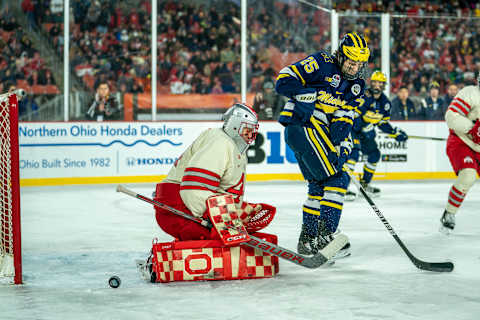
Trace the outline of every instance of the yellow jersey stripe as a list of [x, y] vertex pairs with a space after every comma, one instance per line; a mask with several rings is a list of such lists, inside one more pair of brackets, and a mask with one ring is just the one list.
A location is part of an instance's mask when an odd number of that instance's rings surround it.
[[332, 119], [332, 123], [335, 122], [339, 121], [343, 121], [352, 125], [353, 125], [353, 121], [349, 118], [343, 117], [339, 118]]
[[336, 203], [331, 202], [323, 200], [324, 201], [320, 201], [320, 205], [322, 205], [335, 208], [341, 210], [342, 210], [343, 206]]
[[318, 122], [312, 115], [311, 119], [311, 123], [312, 122], [314, 126], [320, 134], [322, 138], [326, 143], [328, 147], [329, 147], [331, 151], [336, 152], [336, 150], [332, 143], [328, 137], [318, 123]]
[[304, 84], [305, 86], [306, 82], [301, 75], [298, 70], [296, 66], [295, 65], [291, 65], [290, 67], [300, 79], [302, 83], [303, 86]]
[[373, 170], [365, 166], [364, 165], [363, 169], [368, 172], [374, 174], [375, 172], [375, 170]]
[[317, 215], [319, 216], [320, 215], [320, 211], [318, 210], [314, 210], [309, 208], [303, 207], [303, 212], [310, 214]]
[[335, 174], [336, 172], [332, 165], [329, 161], [320, 143], [315, 136], [313, 131], [311, 128], [307, 128], [307, 131], [310, 139], [309, 139], [315, 146], [317, 151], [320, 155], [322, 159], [324, 164], [326, 165], [327, 169], [331, 175]]
[[326, 187], [325, 186], [324, 191], [333, 191], [342, 193], [346, 193], [346, 189], [337, 187]]
[[283, 73], [282, 73], [278, 75], [276, 79], [277, 80], [288, 77], [291, 77], [291, 75]]
[[293, 116], [293, 113], [289, 111], [283, 111], [279, 114], [282, 116], [286, 116], [291, 117]]

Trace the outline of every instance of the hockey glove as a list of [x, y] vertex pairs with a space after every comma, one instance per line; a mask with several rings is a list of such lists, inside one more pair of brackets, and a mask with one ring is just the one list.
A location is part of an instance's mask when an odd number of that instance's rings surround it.
[[477, 120], [471, 130], [468, 132], [471, 136], [474, 143], [479, 144], [480, 144], [480, 120]]
[[395, 131], [393, 132], [393, 136], [396, 141], [398, 142], [402, 142], [408, 140], [408, 135], [402, 130], [398, 128], [395, 128]]
[[344, 163], [348, 160], [350, 153], [351, 147], [350, 150], [346, 147], [344, 146], [336, 146], [335, 148], [337, 152], [338, 158], [337, 165], [336, 163], [336, 168], [340, 171], [341, 171]]

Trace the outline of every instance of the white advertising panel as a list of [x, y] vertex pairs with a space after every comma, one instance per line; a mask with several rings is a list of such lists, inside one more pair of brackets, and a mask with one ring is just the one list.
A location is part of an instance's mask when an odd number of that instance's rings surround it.
[[[109, 182], [109, 177], [137, 177], [140, 183], [145, 176], [164, 176], [186, 147], [204, 130], [211, 127], [220, 127], [222, 122], [111, 122], [19, 123], [20, 161], [20, 172], [23, 185], [28, 185], [27, 181], [46, 179], [76, 178], [76, 183], [81, 183], [81, 178], [102, 177], [98, 182]], [[445, 153], [445, 141], [437, 141], [425, 139], [410, 139], [406, 142], [400, 143], [379, 133], [376, 139], [383, 157], [377, 167], [377, 177], [389, 177], [389, 173], [397, 173], [392, 178], [399, 178], [398, 174], [402, 174], [404, 178], [415, 178], [415, 174], [422, 173], [445, 173], [441, 177], [451, 174], [451, 168]], [[295, 156], [284, 142], [283, 127], [275, 122], [262, 122], [256, 143], [248, 150], [249, 164], [247, 171], [250, 177], [264, 180], [282, 178], [301, 179]], [[412, 122], [393, 122], [411, 135], [447, 138], [448, 130], [444, 122]], [[362, 170], [360, 162], [356, 171]]]

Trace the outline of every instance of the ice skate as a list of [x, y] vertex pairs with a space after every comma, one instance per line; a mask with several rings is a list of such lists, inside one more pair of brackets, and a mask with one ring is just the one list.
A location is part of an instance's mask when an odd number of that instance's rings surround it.
[[374, 198], [379, 197], [381, 192], [379, 188], [371, 186], [364, 181], [360, 179], [360, 183], [365, 191], [368, 195]]
[[[337, 236], [341, 233], [340, 229], [338, 229], [333, 233], [328, 233], [324, 228], [320, 227], [319, 231], [318, 244], [318, 250], [322, 250], [324, 248]], [[351, 255], [350, 250], [350, 246], [351, 248], [350, 242], [348, 242], [337, 253], [332, 257], [331, 261], [335, 261], [339, 259], [345, 258]]]
[[310, 235], [306, 232], [306, 230], [305, 226], [302, 226], [302, 231], [301, 231], [297, 247], [297, 251], [299, 254], [306, 255], [314, 255], [319, 252], [318, 243], [318, 236], [314, 236]]
[[153, 282], [152, 279], [152, 257], [151, 255], [146, 259], [139, 259], [135, 260], [137, 268], [142, 278], [147, 281]]
[[353, 192], [354, 191], [347, 190], [345, 196], [344, 200], [347, 201], [354, 201], [357, 197], [357, 193]]
[[455, 214], [449, 212], [445, 210], [440, 220], [441, 224], [439, 231], [442, 233], [446, 234], [450, 234], [454, 229], [455, 225]]

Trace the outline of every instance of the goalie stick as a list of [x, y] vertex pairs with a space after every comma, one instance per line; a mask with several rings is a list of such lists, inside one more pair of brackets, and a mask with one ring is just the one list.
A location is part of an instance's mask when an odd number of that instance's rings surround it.
[[360, 182], [356, 179], [351, 170], [344, 166], [345, 169], [359, 191], [367, 201], [387, 229], [408, 257], [413, 263], [417, 268], [424, 270], [438, 272], [451, 272], [455, 265], [451, 262], [429, 262], [423, 261], [417, 258], [411, 253], [398, 236], [394, 230], [375, 204], [367, 194], [363, 187], [361, 186]]
[[[309, 257], [301, 255], [290, 250], [266, 241], [257, 237], [250, 235], [251, 239], [247, 242], [241, 244], [254, 248], [256, 248], [262, 251], [307, 268], [317, 268], [323, 265], [335, 255], [348, 241], [348, 238], [342, 234], [338, 236], [323, 249], [319, 251], [316, 255]], [[136, 193], [121, 185], [118, 185], [116, 191], [124, 193], [133, 197], [144, 201], [153, 205], [195, 222], [209, 229], [213, 227], [210, 221], [195, 217], [186, 213], [159, 202], [155, 200]]]

